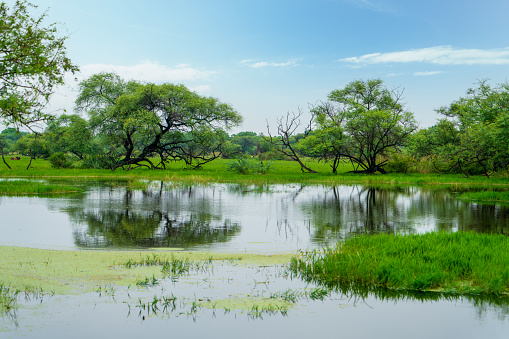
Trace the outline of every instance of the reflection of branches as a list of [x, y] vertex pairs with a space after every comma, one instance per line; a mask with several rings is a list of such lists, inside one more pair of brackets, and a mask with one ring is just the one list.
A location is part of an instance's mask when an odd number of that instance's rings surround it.
[[267, 128], [269, 137], [264, 139], [267, 141], [277, 148], [277, 150], [294, 161], [296, 161], [300, 164], [302, 172], [314, 173], [318, 173], [311, 169], [304, 164], [295, 150], [292, 145], [290, 139], [295, 136], [295, 132], [300, 125], [300, 121], [299, 119], [303, 112], [299, 112], [297, 115], [293, 114], [292, 118], [288, 112], [285, 121], [283, 121], [284, 117], [278, 119], [278, 132], [279, 137], [273, 137], [270, 132], [270, 128], [267, 122]]
[[144, 248], [153, 247], [186, 247], [227, 241], [240, 231], [240, 226], [227, 220], [223, 224], [215, 225], [209, 220], [198, 215], [192, 215], [188, 218], [175, 218], [169, 215], [156, 212], [144, 215], [132, 212], [128, 210], [122, 211], [107, 210], [107, 211], [92, 212], [77, 211], [73, 212], [79, 223], [87, 227], [85, 232], [75, 232], [74, 237], [77, 245], [83, 247], [140, 247]]

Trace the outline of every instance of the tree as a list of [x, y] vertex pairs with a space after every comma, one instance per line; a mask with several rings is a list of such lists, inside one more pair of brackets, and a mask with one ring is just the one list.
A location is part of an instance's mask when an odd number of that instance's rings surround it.
[[412, 113], [405, 111], [401, 102], [401, 92], [394, 90], [388, 90], [380, 79], [372, 80], [351, 82], [342, 89], [332, 91], [328, 96], [329, 101], [316, 106], [312, 110], [315, 129], [312, 138], [307, 138], [302, 141], [304, 147], [313, 149], [315, 154], [325, 160], [333, 160], [333, 172], [335, 172], [340, 159], [349, 160], [355, 167], [354, 173], [373, 173], [377, 172], [385, 173], [383, 167], [388, 160], [389, 155], [404, 146], [410, 134], [418, 127]]
[[[164, 84], [144, 84], [133, 81], [126, 82], [114, 73], [103, 73], [94, 75], [80, 83], [80, 93], [76, 101], [76, 110], [88, 112], [90, 119], [90, 124], [96, 136], [101, 139], [104, 149], [103, 156], [107, 158], [111, 169], [124, 168], [130, 169], [134, 166], [146, 166], [152, 168], [165, 168], [165, 163], [169, 160], [184, 160], [189, 167], [195, 168], [220, 156], [222, 143], [226, 140], [227, 135], [223, 130], [241, 123], [242, 118], [233, 108], [210, 97], [203, 97], [189, 90], [184, 85]], [[159, 163], [153, 162], [155, 156], [159, 157]]]
[[86, 120], [77, 115], [68, 115], [64, 114], [59, 117], [48, 122], [48, 126], [45, 131], [44, 135], [50, 146], [52, 152], [70, 152], [82, 161], [87, 156], [95, 153], [96, 152], [91, 131]]
[[267, 123], [268, 137], [264, 139], [276, 148], [275, 149], [286, 157], [294, 161], [298, 162], [301, 167], [301, 171], [307, 173], [317, 173], [316, 171], [306, 166], [298, 153], [295, 142], [294, 144], [296, 132], [300, 125], [300, 117], [302, 113], [296, 114], [291, 115], [287, 112], [286, 119], [282, 117], [278, 119], [278, 126], [277, 130], [278, 136], [273, 136], [270, 131], [269, 125]]
[[56, 24], [43, 25], [47, 13], [35, 18], [31, 17], [28, 10], [29, 7], [38, 7], [23, 0], [17, 0], [11, 12], [4, 1], [0, 5], [0, 117], [5, 125], [13, 125], [18, 129], [23, 126], [31, 129], [33, 124], [48, 119], [51, 115], [42, 112], [56, 86], [64, 83], [64, 76], [67, 71], [73, 73], [78, 71], [78, 67], [72, 64], [66, 53], [64, 43], [68, 36], [58, 37]]
[[[444, 172], [456, 169], [467, 175], [475, 173], [482, 173], [489, 177], [489, 173], [496, 170], [506, 168], [509, 162], [509, 82], [492, 87], [485, 80], [478, 82], [478, 87], [469, 89], [466, 96], [454, 101], [448, 106], [439, 108], [437, 112], [445, 116], [437, 125], [433, 127], [433, 132], [430, 136], [428, 144], [433, 146], [435, 156], [441, 160], [442, 165], [438, 168]], [[446, 127], [445, 132], [439, 133]]]

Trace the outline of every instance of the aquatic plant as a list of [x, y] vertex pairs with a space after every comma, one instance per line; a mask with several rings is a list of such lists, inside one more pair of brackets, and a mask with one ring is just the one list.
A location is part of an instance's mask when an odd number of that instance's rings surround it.
[[354, 289], [360, 286], [372, 289], [383, 288], [398, 290], [436, 291], [459, 293], [485, 293], [498, 295], [509, 293], [509, 239], [502, 235], [492, 235], [469, 232], [445, 233], [441, 232], [406, 236], [381, 234], [369, 236], [361, 236], [349, 239], [335, 247], [309, 253], [302, 258], [293, 258], [288, 270], [308, 281], [314, 281], [330, 289], [339, 286], [343, 289]]
[[0, 180], [0, 194], [7, 195], [19, 195], [42, 194], [72, 193], [82, 192], [83, 189], [73, 186], [66, 185], [62, 184], [50, 184], [45, 182], [26, 180]]
[[14, 291], [14, 292], [8, 287], [0, 283], [0, 313], [7, 313], [11, 311], [16, 308], [19, 291]]
[[159, 284], [159, 280], [153, 275], [152, 277], [146, 277], [143, 279], [135, 281], [137, 286], [145, 287], [157, 285]]

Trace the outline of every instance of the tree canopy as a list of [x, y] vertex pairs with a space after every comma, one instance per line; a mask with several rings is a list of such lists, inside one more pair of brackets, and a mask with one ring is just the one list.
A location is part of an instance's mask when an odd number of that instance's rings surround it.
[[442, 171], [449, 171], [455, 169], [467, 175], [472, 174], [482, 173], [488, 176], [490, 172], [505, 168], [509, 163], [509, 82], [493, 87], [484, 80], [479, 82], [477, 87], [468, 90], [466, 96], [452, 102], [449, 106], [442, 107], [436, 111], [444, 116], [436, 125], [419, 132], [418, 136], [414, 138], [413, 148], [414, 156], [418, 157], [427, 156], [434, 158], [435, 166]]
[[17, 0], [11, 12], [5, 2], [0, 3], [0, 118], [4, 124], [14, 126], [18, 129], [22, 126], [32, 128], [33, 124], [47, 119], [51, 115], [42, 112], [56, 86], [64, 83], [64, 76], [66, 72], [76, 72], [79, 68], [72, 64], [67, 55], [64, 43], [68, 37], [58, 35], [56, 24], [45, 25], [46, 13], [38, 17], [32, 17], [29, 12], [29, 7], [37, 7], [24, 0]]
[[410, 134], [418, 127], [412, 113], [405, 111], [401, 102], [401, 93], [396, 90], [390, 90], [385, 87], [381, 79], [372, 80], [351, 82], [342, 89], [332, 91], [328, 96], [328, 101], [314, 107], [312, 111], [314, 115], [314, 129], [309, 136], [300, 142], [300, 147], [308, 149], [308, 152], [327, 161], [333, 160], [332, 168], [334, 173], [341, 159], [350, 160], [356, 168], [355, 172], [372, 173], [379, 171], [384, 173], [383, 167], [386, 163], [391, 152], [395, 152], [404, 145]]
[[[184, 160], [191, 167], [197, 167], [221, 155], [221, 147], [227, 136], [225, 129], [240, 124], [242, 118], [232, 107], [211, 97], [203, 97], [189, 90], [184, 85], [164, 84], [156, 85], [124, 80], [114, 73], [102, 73], [94, 75], [80, 83], [80, 92], [76, 102], [76, 110], [88, 112], [90, 119], [90, 124], [95, 136], [100, 138], [103, 149], [101, 156], [104, 161], [108, 161], [110, 169], [123, 168], [131, 168], [131, 166], [147, 166], [153, 168], [164, 168], [166, 161], [174, 159]], [[159, 158], [158, 163], [153, 162], [154, 155]]]

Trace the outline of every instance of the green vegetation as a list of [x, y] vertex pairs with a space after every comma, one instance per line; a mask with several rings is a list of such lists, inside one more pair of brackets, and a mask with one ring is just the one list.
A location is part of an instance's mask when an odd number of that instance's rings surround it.
[[[103, 180], [110, 180], [113, 185], [116, 179], [136, 181], [140, 179], [158, 180], [183, 184], [206, 184], [212, 182], [233, 182], [258, 185], [284, 183], [315, 184], [335, 185], [340, 184], [398, 185], [419, 185], [465, 187], [494, 187], [503, 189], [509, 187], [509, 177], [506, 173], [501, 172], [489, 178], [482, 176], [473, 176], [469, 179], [460, 174], [414, 173], [402, 174], [398, 173], [380, 174], [376, 175], [345, 173], [354, 169], [350, 164], [342, 162], [338, 168], [338, 176], [331, 173], [329, 164], [308, 158], [306, 162], [321, 172], [317, 173], [302, 173], [299, 164], [290, 161], [276, 160], [270, 162], [271, 168], [270, 172], [265, 175], [245, 175], [234, 172], [228, 170], [228, 164], [233, 160], [223, 159], [218, 159], [203, 166], [201, 170], [195, 171], [185, 169], [185, 162], [172, 162], [167, 165], [165, 170], [140, 169], [133, 171], [115, 171], [96, 169], [84, 169], [76, 168], [60, 169], [52, 168], [50, 163], [43, 159], [33, 160], [30, 169], [26, 170], [30, 158], [22, 156], [20, 160], [10, 162], [12, 170], [0, 165], [0, 177], [9, 178], [51, 178], [79, 180], [92, 179]], [[146, 184], [141, 183], [141, 188]]]
[[387, 172], [383, 169], [391, 154], [401, 150], [411, 133], [417, 129], [417, 124], [412, 113], [405, 111], [401, 101], [401, 95], [398, 91], [385, 88], [381, 79], [364, 81], [355, 81], [346, 85], [344, 89], [332, 91], [328, 96], [329, 101], [313, 108], [315, 128], [308, 137], [299, 142], [299, 148], [322, 159], [333, 163], [332, 167], [334, 174], [341, 160], [346, 159], [354, 164], [355, 170], [364, 173]]
[[318, 251], [312, 252], [301, 258], [292, 259], [290, 270], [305, 279], [316, 282], [330, 288], [338, 287], [344, 290], [353, 290], [364, 287], [371, 289], [384, 288], [394, 290], [436, 291], [458, 293], [482, 293], [499, 295], [509, 293], [509, 239], [503, 235], [489, 235], [465, 232], [455, 233], [431, 233], [420, 235], [396, 236], [383, 234], [370, 236], [362, 236], [346, 240], [335, 248], [326, 249], [323, 253]]
[[469, 192], [463, 193], [457, 196], [459, 199], [485, 203], [498, 203], [500, 202], [505, 203], [509, 203], [509, 191], [483, 190], [485, 191]]
[[77, 187], [60, 184], [49, 184], [42, 182], [38, 182], [26, 180], [0, 180], [0, 194], [7, 195], [17, 195], [40, 194], [72, 193], [82, 192], [83, 190]]
[[0, 117], [4, 124], [19, 127], [23, 126], [28, 127], [39, 121], [48, 119], [49, 115], [43, 112], [46, 105], [56, 86], [64, 84], [64, 75], [68, 72], [75, 73], [79, 68], [72, 64], [66, 53], [65, 43], [67, 36], [59, 37], [56, 24], [45, 25], [46, 13], [39, 17], [30, 17], [29, 8], [35, 6], [24, 0], [17, 0], [11, 10], [4, 1], [0, 5], [0, 101]]

